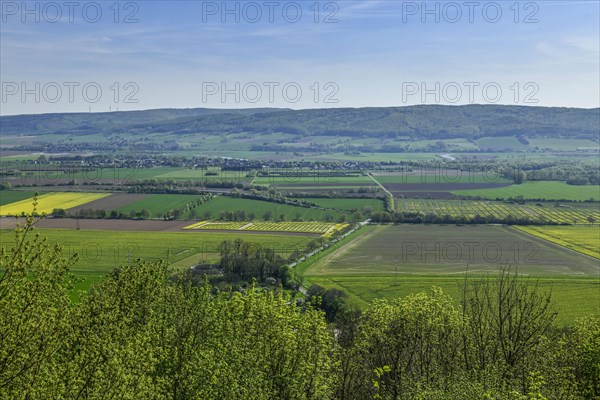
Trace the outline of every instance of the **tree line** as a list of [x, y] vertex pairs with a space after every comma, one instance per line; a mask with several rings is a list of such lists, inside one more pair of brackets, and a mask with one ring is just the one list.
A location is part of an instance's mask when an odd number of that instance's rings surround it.
[[[517, 225], [570, 225], [566, 222], [560, 222], [545, 220], [532, 219], [527, 217], [521, 217], [510, 215], [504, 217], [500, 217], [489, 215], [486, 216], [477, 214], [473, 216], [455, 215], [445, 214], [441, 215], [430, 213], [424, 214], [420, 212], [376, 212], [371, 215], [371, 222], [378, 223], [400, 223], [423, 224], [494, 224]], [[594, 223], [595, 219], [591, 217], [587, 218], [588, 223]]]

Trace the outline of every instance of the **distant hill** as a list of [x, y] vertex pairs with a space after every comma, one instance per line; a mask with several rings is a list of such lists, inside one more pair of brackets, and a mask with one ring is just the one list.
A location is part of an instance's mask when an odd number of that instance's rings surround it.
[[600, 132], [600, 108], [592, 109], [491, 105], [444, 106], [439, 104], [401, 107], [315, 109], [298, 110], [266, 108], [246, 109], [159, 109], [155, 110], [101, 113], [77, 113], [24, 115], [0, 117], [0, 133], [8, 135], [20, 134], [39, 135], [52, 133], [77, 134], [81, 135], [102, 133], [106, 134], [191, 133], [217, 134], [242, 132], [259, 134], [275, 132], [304, 135], [355, 136], [408, 136], [414, 139], [477, 138], [487, 136], [537, 136], [598, 139]]

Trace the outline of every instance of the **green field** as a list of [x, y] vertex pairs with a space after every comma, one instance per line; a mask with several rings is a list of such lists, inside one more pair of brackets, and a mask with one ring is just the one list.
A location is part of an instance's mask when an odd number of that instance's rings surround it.
[[[3, 162], [9, 163], [7, 162], [24, 161], [33, 161], [38, 159], [39, 158], [39, 154], [22, 154], [20, 155], [3, 156]], [[3, 140], [4, 142], [4, 138], [3, 136]]]
[[382, 174], [373, 174], [373, 177], [380, 183], [385, 186], [387, 184], [398, 184], [403, 183], [416, 184], [420, 183], [424, 184], [447, 183], [509, 183], [510, 181], [494, 173], [485, 174], [466, 171], [440, 169], [441, 170], [390, 173]]
[[570, 224], [577, 223], [587, 223], [587, 218], [591, 216], [600, 221], [600, 210], [597, 204], [573, 204], [556, 207], [550, 202], [544, 205], [530, 204], [513, 204], [496, 201], [447, 200], [411, 199], [396, 199], [396, 205], [397, 211], [420, 212], [424, 214], [434, 214], [438, 216], [449, 215], [454, 217], [463, 216], [468, 218], [476, 215], [500, 218], [512, 217], [519, 218], [526, 218], [543, 223], [549, 222]]
[[576, 226], [547, 226], [541, 227], [537, 226], [517, 227], [517, 229], [581, 253], [600, 259], [600, 225], [588, 225], [586, 226], [578, 225]]
[[61, 168], [50, 165], [36, 164], [15, 165], [6, 164], [4, 168], [17, 168], [19, 172], [15, 183], [29, 184], [33, 185], [40, 181], [46, 181], [75, 180], [79, 183], [87, 181], [101, 181], [106, 180], [114, 182], [120, 182], [141, 179], [149, 179], [170, 171], [180, 170], [180, 168], [163, 167], [147, 168], [98, 168], [94, 169], [88, 168], [69, 167]]
[[330, 252], [306, 268], [300, 267], [309, 283], [343, 289], [353, 301], [363, 307], [375, 298], [401, 296], [439, 286], [458, 300], [459, 286], [467, 271], [473, 277], [496, 273], [507, 264], [518, 270], [519, 274], [541, 280], [542, 289], [552, 289], [558, 306], [562, 308], [561, 322], [570, 322], [576, 317], [594, 312], [600, 307], [600, 267], [597, 260], [507, 227], [493, 226], [445, 226], [397, 225], [371, 227], [353, 240]]
[[[293, 191], [300, 192], [304, 191], [321, 190], [326, 190], [330, 192], [342, 191], [347, 191], [352, 189], [356, 189], [360, 187], [355, 185], [337, 185], [331, 184], [329, 185], [325, 184], [318, 186], [311, 185], [307, 184], [308, 185], [277, 185], [276, 188], [281, 191]], [[370, 185], [359, 186], [362, 187], [373, 189], [379, 189], [372, 180]]]
[[[390, 144], [408, 144], [410, 147], [410, 149], [425, 149], [429, 145], [435, 145], [436, 143], [441, 141], [447, 145], [447, 151], [473, 150], [477, 149], [477, 146], [466, 139], [461, 138], [455, 139], [431, 140], [419, 140], [407, 142], [403, 139], [398, 138], [390, 142]], [[374, 139], [374, 144], [381, 144], [381, 138]]]
[[177, 169], [177, 170], [161, 174], [156, 176], [157, 179], [191, 180], [208, 181], [230, 181], [237, 182], [246, 181], [250, 182], [253, 178], [246, 176], [248, 172], [246, 171], [221, 171], [220, 169], [213, 168], [209, 169]]
[[508, 136], [504, 137], [484, 137], [475, 141], [477, 145], [480, 149], [492, 149], [497, 150], [501, 149], [516, 150], [526, 150], [530, 147], [526, 144], [521, 144], [515, 136]]
[[371, 207], [375, 212], [384, 210], [384, 205], [382, 200], [378, 199], [360, 198], [361, 199], [345, 198], [304, 198], [301, 200], [305, 200], [326, 208], [332, 208], [350, 211], [356, 211], [354, 210], [362, 211], [365, 206]]
[[587, 200], [592, 198], [597, 201], [600, 200], [600, 186], [596, 185], [588, 185], [582, 186], [568, 185], [564, 182], [548, 181], [543, 181], [539, 182], [526, 182], [523, 184], [499, 188], [471, 190], [466, 190], [452, 191], [453, 194], [465, 196], [479, 196], [483, 198], [493, 199], [500, 198], [507, 199], [511, 197], [515, 198], [520, 195], [525, 199], [567, 200]]
[[311, 274], [371, 275], [377, 274], [428, 275], [461, 274], [468, 268], [471, 273], [487, 273], [497, 271], [500, 266], [508, 263], [518, 267], [519, 273], [535, 276], [596, 276], [600, 271], [600, 267], [597, 261], [589, 257], [566, 250], [561, 247], [522, 233], [510, 227], [494, 226], [464, 226], [388, 225], [379, 227], [354, 242], [348, 248], [335, 254], [329, 261], [311, 269]]
[[599, 144], [586, 139], [562, 139], [558, 138], [538, 137], [528, 139], [531, 147], [539, 147], [540, 149], [544, 149], [549, 148], [553, 150], [566, 151], [572, 151], [577, 150], [582, 148], [587, 149], [599, 149]]
[[[148, 194], [142, 199], [117, 209], [117, 211], [127, 214], [133, 211], [139, 211], [145, 208], [149, 210], [152, 218], [159, 218], [170, 210], [183, 207], [187, 204], [195, 200], [198, 200], [201, 196], [197, 195], [175, 194]], [[188, 213], [183, 215], [186, 217], [190, 214]]]
[[[400, 298], [412, 294], [423, 292], [430, 293], [433, 286], [441, 287], [445, 293], [454, 298], [456, 306], [460, 307], [461, 288], [465, 281], [463, 277], [439, 276], [434, 279], [426, 277], [399, 276], [395, 277], [387, 276], [367, 276], [363, 277], [349, 276], [309, 276], [304, 281], [327, 288], [336, 288], [344, 291], [352, 302], [362, 309], [366, 309], [373, 300], [383, 298]], [[582, 278], [540, 278], [538, 288], [543, 292], [551, 291], [553, 303], [559, 312], [556, 323], [560, 326], [571, 325], [577, 318], [596, 313], [600, 310], [600, 281], [596, 279]]]
[[598, 148], [598, 143], [596, 143], [586, 139], [568, 139], [541, 137], [528, 138], [529, 144], [523, 144], [514, 136], [510, 136], [508, 137], [486, 137], [476, 140], [477, 145], [481, 149], [491, 148], [496, 150], [500, 149], [521, 150], [521, 151], [534, 150], [536, 147], [540, 149], [547, 149], [559, 151], [574, 151], [583, 148]]
[[331, 216], [336, 220], [344, 213], [336, 211], [301, 207], [258, 200], [240, 198], [236, 198], [225, 196], [217, 196], [211, 200], [197, 207], [196, 212], [202, 218], [206, 212], [210, 212], [210, 218], [218, 218], [220, 212], [235, 211], [241, 210], [245, 211], [247, 216], [250, 212], [255, 214], [255, 219], [262, 219], [265, 212], [272, 212], [272, 217], [278, 219], [282, 213], [287, 221], [295, 219], [299, 216], [303, 221], [313, 221], [326, 220], [326, 216]]
[[[30, 183], [34, 184], [38, 181], [45, 180], [54, 181], [75, 179], [79, 183], [87, 181], [111, 181], [118, 182], [154, 179], [193, 180], [210, 181], [215, 180], [220, 181], [224, 180], [235, 181], [249, 181], [253, 178], [246, 178], [247, 171], [222, 171], [217, 168], [194, 169], [178, 167], [125, 168], [99, 168], [93, 169], [73, 167], [66, 167], [62, 169], [51, 165], [31, 164], [20, 165], [16, 163], [6, 163], [1, 166], [4, 170], [19, 169], [15, 183]], [[211, 173], [206, 175], [207, 171]]]
[[428, 160], [439, 160], [436, 153], [378, 153], [362, 153], [357, 155], [353, 155], [342, 153], [334, 153], [323, 155], [304, 155], [296, 158], [314, 161], [360, 161], [383, 162], [417, 161]]
[[360, 175], [354, 176], [329, 176], [325, 175], [319, 176], [278, 176], [257, 177], [252, 184], [259, 185], [271, 185], [284, 186], [293, 184], [294, 185], [298, 185], [300, 184], [308, 186], [314, 185], [316, 184], [326, 186], [329, 184], [335, 185], [342, 184], [370, 185], [374, 182], [367, 176]]
[[[81, 285], [82, 288], [87, 287], [118, 266], [139, 258], [148, 261], [156, 261], [160, 259], [168, 259], [169, 263], [181, 268], [189, 267], [201, 261], [218, 261], [219, 257], [217, 246], [221, 241], [239, 238], [271, 247], [280, 254], [286, 256], [295, 250], [302, 250], [311, 238], [281, 234], [273, 235], [233, 233], [183, 231], [179, 232], [142, 232], [46, 229], [36, 229], [51, 245], [58, 243], [62, 245], [65, 256], [78, 254], [79, 259], [71, 269], [75, 274], [89, 280], [88, 284]], [[1, 245], [10, 248], [14, 243], [14, 232], [10, 230], [1, 230]]]
[[2, 190], [0, 193], [0, 205], [4, 205], [23, 200], [31, 198], [35, 195], [33, 191], [22, 191], [6, 190]]

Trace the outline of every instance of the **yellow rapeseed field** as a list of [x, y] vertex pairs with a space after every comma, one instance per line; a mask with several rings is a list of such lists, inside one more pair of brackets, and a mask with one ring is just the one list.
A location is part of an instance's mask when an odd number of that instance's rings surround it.
[[575, 251], [600, 259], [600, 250], [599, 246], [600, 240], [600, 225], [575, 225], [571, 226], [520, 226], [515, 228]]
[[[55, 192], [38, 196], [38, 203], [36, 209], [37, 214], [46, 213], [51, 213], [55, 208], [66, 209], [73, 208], [110, 195], [110, 193], [90, 193], [68, 192]], [[29, 213], [33, 212], [33, 198], [27, 199], [1, 206], [0, 207], [0, 215], [7, 216], [21, 215], [22, 212]]]
[[286, 222], [256, 221], [252, 222], [242, 221], [222, 222], [202, 221], [185, 227], [185, 229], [220, 230], [237, 230], [254, 231], [277, 232], [289, 232], [312, 233], [317, 233], [325, 235], [331, 235], [336, 231], [344, 228], [349, 224], [340, 224], [321, 222], [298, 222], [292, 221]]

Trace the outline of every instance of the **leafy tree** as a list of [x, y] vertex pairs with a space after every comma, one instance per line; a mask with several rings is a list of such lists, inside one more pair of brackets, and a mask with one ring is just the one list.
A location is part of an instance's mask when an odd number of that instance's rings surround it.
[[[340, 390], [352, 399], [360, 399], [369, 398], [376, 394], [384, 399], [410, 398], [409, 393], [415, 393], [421, 385], [443, 386], [444, 380], [460, 369], [462, 319], [459, 312], [454, 308], [452, 299], [442, 293], [440, 289], [434, 289], [432, 296], [422, 293], [409, 296], [403, 299], [389, 301], [377, 299], [363, 315], [357, 329], [354, 350], [347, 355], [352, 358], [349, 376], [343, 380], [347, 387]], [[389, 369], [386, 374], [376, 376], [373, 371], [385, 367]], [[372, 380], [377, 380], [377, 391], [373, 390]]]
[[521, 184], [525, 182], [527, 177], [527, 176], [525, 172], [521, 170], [519, 170], [514, 172], [513, 182], [516, 184]]
[[183, 214], [182, 210], [178, 208], [176, 208], [175, 210], [174, 208], [172, 215], [173, 215], [173, 219], [177, 220], [181, 218]]
[[10, 251], [4, 248], [0, 249], [0, 390], [3, 398], [21, 399], [30, 398], [45, 398], [44, 393], [53, 393], [56, 382], [58, 378], [50, 360], [60, 350], [71, 331], [69, 316], [71, 312], [70, 291], [74, 283], [74, 278], [69, 272], [69, 267], [76, 261], [76, 256], [68, 258], [62, 257], [60, 245], [52, 246], [39, 235], [33, 233], [33, 217], [28, 217], [25, 226], [15, 231], [15, 245]]
[[600, 397], [600, 314], [596, 314], [588, 317], [578, 319], [575, 324], [573, 335], [573, 339], [577, 356], [577, 365], [576, 372], [582, 387], [582, 392], [585, 397], [593, 399]]
[[52, 213], [51, 213], [53, 217], [58, 218], [64, 218], [66, 215], [67, 214], [65, 210], [60, 208], [56, 208], [54, 209], [53, 209]]
[[526, 390], [526, 371], [529, 361], [542, 343], [544, 337], [549, 332], [557, 314], [553, 309], [550, 294], [540, 292], [536, 282], [522, 278], [509, 267], [504, 267], [497, 278], [486, 277], [479, 280], [466, 280], [463, 289], [463, 311], [465, 318], [465, 335], [472, 347], [470, 352], [465, 352], [465, 362], [467, 369], [476, 371], [481, 375], [491, 371], [507, 382], [515, 382], [519, 390]]

